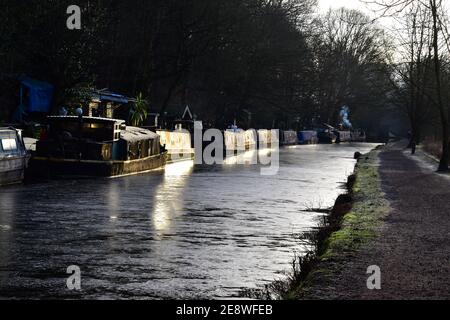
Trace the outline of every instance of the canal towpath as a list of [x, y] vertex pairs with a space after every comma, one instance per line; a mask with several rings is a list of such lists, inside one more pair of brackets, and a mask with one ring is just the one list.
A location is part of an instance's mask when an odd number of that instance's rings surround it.
[[[343, 300], [356, 299], [450, 299], [450, 175], [436, 173], [437, 164], [420, 149], [414, 157], [406, 148], [404, 143], [399, 142], [387, 145], [378, 155], [378, 169], [381, 187], [386, 199], [389, 203], [389, 212], [378, 229], [376, 237], [363, 246], [354, 254], [332, 263], [340, 265], [333, 269], [334, 274], [325, 282], [318, 282], [309, 288], [305, 298], [310, 299], [339, 299]], [[369, 278], [368, 269], [371, 265], [379, 267], [381, 278], [381, 289], [369, 290], [367, 284]]]

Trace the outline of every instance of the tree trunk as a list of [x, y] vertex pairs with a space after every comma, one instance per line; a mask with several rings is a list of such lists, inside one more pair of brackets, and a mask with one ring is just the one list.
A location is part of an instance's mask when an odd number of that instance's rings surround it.
[[443, 104], [440, 71], [439, 49], [438, 46], [438, 17], [436, 0], [430, 0], [431, 7], [433, 19], [433, 34], [434, 32], [433, 44], [434, 56], [435, 72], [437, 88], [436, 87], [437, 93], [438, 105], [439, 109], [442, 127], [442, 156], [440, 162], [438, 171], [443, 172], [447, 172], [449, 169], [448, 165], [449, 163], [449, 127], [447, 113]]

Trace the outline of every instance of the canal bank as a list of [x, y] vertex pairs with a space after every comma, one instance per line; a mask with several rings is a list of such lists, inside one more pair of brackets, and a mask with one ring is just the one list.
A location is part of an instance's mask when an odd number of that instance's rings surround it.
[[[448, 218], [450, 189], [450, 180], [448, 175], [437, 174], [434, 167], [420, 155], [412, 156], [405, 150], [403, 143], [395, 143], [375, 150], [361, 158], [355, 169], [355, 182], [349, 193], [352, 199], [352, 206], [342, 218], [340, 229], [322, 240], [323, 235], [315, 238], [318, 249], [301, 263], [307, 274], [298, 274], [289, 293], [284, 297], [291, 299], [337, 299], [341, 300], [360, 299], [448, 299], [450, 295], [450, 270], [449, 266], [450, 238], [450, 223]], [[373, 273], [373, 266], [380, 270], [380, 290], [368, 290], [368, 281]], [[337, 202], [334, 211], [340, 211], [343, 207], [342, 202]], [[329, 225], [325, 225], [321, 232], [325, 232]]]

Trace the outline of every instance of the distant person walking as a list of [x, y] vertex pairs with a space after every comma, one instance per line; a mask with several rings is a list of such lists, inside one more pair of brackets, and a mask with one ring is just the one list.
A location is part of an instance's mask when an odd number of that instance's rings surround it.
[[83, 109], [80, 107], [78, 107], [75, 111], [76, 116], [78, 116], [78, 152], [79, 160], [81, 160], [82, 156], [82, 149], [81, 142], [83, 138], [83, 125], [84, 127], [83, 120]]
[[409, 148], [411, 149], [411, 153], [413, 156], [416, 152], [417, 142], [417, 140], [416, 138], [411, 131], [408, 131], [408, 139], [409, 143], [407, 148]]

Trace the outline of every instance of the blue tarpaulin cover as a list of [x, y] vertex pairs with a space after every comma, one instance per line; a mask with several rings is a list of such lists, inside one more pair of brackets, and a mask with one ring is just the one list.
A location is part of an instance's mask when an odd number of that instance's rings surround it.
[[[36, 80], [29, 78], [23, 78], [21, 84], [23, 89], [28, 89], [28, 101], [23, 101], [26, 105], [26, 112], [41, 112], [48, 113], [50, 110], [52, 100], [54, 92], [54, 87], [49, 83]], [[22, 91], [22, 96], [24, 93]]]

